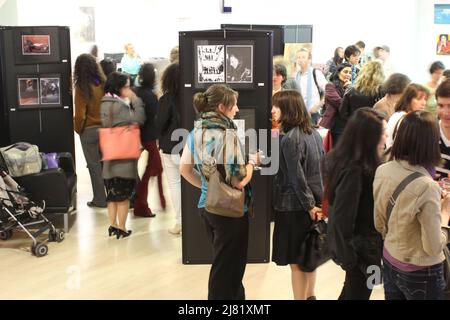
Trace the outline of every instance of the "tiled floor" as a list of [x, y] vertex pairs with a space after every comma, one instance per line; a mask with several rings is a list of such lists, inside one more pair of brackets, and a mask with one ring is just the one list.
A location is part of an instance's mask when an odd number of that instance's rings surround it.
[[[162, 212], [155, 195], [156, 184], [151, 182], [149, 200], [152, 210], [157, 213], [156, 218], [149, 219], [129, 217], [128, 226], [134, 232], [129, 238], [118, 240], [107, 236], [108, 219], [106, 209], [94, 210], [86, 206], [86, 202], [92, 199], [89, 177], [79, 143], [76, 136], [77, 147], [78, 195], [78, 212], [75, 224], [63, 243], [50, 243], [48, 256], [40, 258], [33, 257], [28, 250], [32, 241], [23, 234], [17, 232], [11, 240], [0, 242], [0, 299], [205, 299], [207, 295], [207, 284], [210, 266], [200, 265], [182, 265], [181, 260], [181, 237], [168, 234], [167, 229], [173, 225], [174, 216], [170, 209], [166, 212]], [[292, 299], [289, 268], [268, 264], [248, 264], [245, 275], [244, 282], [248, 299]], [[343, 284], [344, 272], [331, 261], [318, 269], [316, 292], [318, 299], [334, 299], [338, 297]], [[383, 289], [379, 287], [373, 291], [372, 299], [384, 299]]]

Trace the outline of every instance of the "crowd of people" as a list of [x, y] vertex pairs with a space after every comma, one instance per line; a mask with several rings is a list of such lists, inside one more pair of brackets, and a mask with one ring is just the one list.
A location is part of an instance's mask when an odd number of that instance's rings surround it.
[[[165, 170], [171, 191], [170, 195], [176, 215], [176, 221], [169, 232], [173, 234], [181, 234], [181, 178], [172, 158], [180, 155], [172, 155], [172, 151], [170, 138], [173, 131], [180, 127], [179, 102], [179, 71], [177, 49], [172, 49], [171, 56], [172, 64], [167, 67], [161, 78], [162, 92], [157, 92], [155, 66], [150, 63], [142, 63], [138, 61], [132, 45], [127, 43], [121, 72], [117, 72], [117, 65], [113, 60], [105, 59], [97, 63], [96, 58], [93, 54], [82, 54], [76, 60], [74, 73], [75, 97], [74, 129], [79, 134], [92, 185], [93, 199], [86, 204], [94, 208], [108, 208], [110, 220], [109, 235], [115, 235], [119, 238], [131, 235], [131, 230], [126, 230], [126, 221], [130, 207], [134, 208], [134, 215], [140, 217], [155, 217], [148, 203], [148, 185], [151, 177], [156, 177], [161, 207], [166, 208], [166, 201], [162, 185], [162, 174]], [[99, 143], [98, 128], [121, 126], [137, 122], [140, 126], [141, 144], [148, 153], [148, 159], [142, 179], [138, 179], [137, 160], [120, 160], [102, 161]]]
[[[312, 53], [304, 48], [297, 52], [297, 73], [291, 78], [283, 64], [275, 64], [273, 68], [272, 128], [280, 134], [279, 169], [274, 178], [273, 197], [274, 223], [272, 261], [281, 266], [290, 265], [294, 299], [315, 300], [316, 270], [305, 267], [302, 248], [313, 225], [320, 220], [327, 220], [329, 252], [333, 261], [345, 271], [345, 281], [339, 299], [347, 300], [370, 299], [372, 288], [368, 286], [369, 268], [382, 268], [385, 296], [387, 300], [422, 299], [441, 299], [446, 286], [443, 273], [444, 249], [449, 241], [450, 185], [440, 182], [450, 174], [450, 77], [441, 61], [434, 62], [430, 68], [431, 81], [424, 85], [412, 83], [408, 76], [394, 71], [389, 59], [390, 49], [386, 46], [375, 47], [373, 57], [366, 54], [364, 41], [344, 48], [338, 46], [324, 71], [312, 67]], [[225, 84], [213, 84], [208, 89], [193, 96], [193, 103], [198, 120], [188, 137], [181, 155], [171, 152], [180, 141], [171, 141], [172, 132], [180, 127], [180, 73], [178, 63], [174, 62], [166, 68], [161, 81], [162, 95], [159, 99], [155, 89], [155, 73], [153, 64], [143, 63], [125, 73], [118, 72], [107, 62], [97, 63], [93, 55], [85, 54], [78, 57], [75, 66], [75, 131], [79, 134], [92, 182], [93, 200], [87, 204], [93, 207], [107, 207], [110, 219], [109, 236], [128, 237], [132, 232], [125, 227], [132, 196], [137, 194], [134, 204], [134, 215], [154, 217], [147, 203], [148, 183], [150, 176], [158, 179], [161, 205], [165, 208], [165, 198], [162, 190], [161, 175], [165, 171], [176, 215], [176, 222], [170, 233], [181, 233], [181, 177], [201, 191], [198, 208], [213, 247], [213, 258], [208, 287], [208, 299], [245, 299], [245, 290], [242, 282], [246, 268], [249, 224], [253, 206], [252, 178], [255, 167], [260, 165], [261, 153], [246, 154], [239, 141], [233, 119], [238, 112], [238, 93]], [[141, 127], [141, 144], [150, 155], [142, 180], [137, 176], [137, 160], [101, 161], [97, 128], [137, 122]], [[211, 204], [211, 189], [219, 188], [211, 181], [217, 170], [222, 177], [222, 182], [240, 193], [218, 213]], [[128, 59], [137, 57], [127, 44]], [[224, 159], [211, 166], [207, 159]], [[324, 139], [319, 132], [319, 128], [328, 129]], [[233, 218], [237, 207], [242, 212]]]

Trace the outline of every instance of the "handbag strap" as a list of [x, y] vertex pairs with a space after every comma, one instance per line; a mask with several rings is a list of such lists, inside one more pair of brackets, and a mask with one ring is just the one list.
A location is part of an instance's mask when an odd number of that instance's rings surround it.
[[414, 172], [406, 177], [397, 187], [390, 198], [389, 199], [386, 211], [387, 220], [386, 225], [387, 225], [390, 219], [390, 216], [393, 209], [395, 205], [397, 199], [400, 194], [405, 188], [408, 185], [413, 181], [418, 178], [424, 176], [422, 173], [418, 172]]
[[113, 119], [112, 104], [109, 108], [109, 127], [112, 128]]

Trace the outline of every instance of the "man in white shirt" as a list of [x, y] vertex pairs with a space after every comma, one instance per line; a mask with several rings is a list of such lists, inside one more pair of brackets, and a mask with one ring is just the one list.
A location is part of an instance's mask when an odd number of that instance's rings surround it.
[[301, 48], [297, 53], [297, 65], [298, 71], [296, 75], [296, 81], [308, 111], [310, 112], [313, 124], [317, 124], [320, 116], [319, 111], [324, 103], [324, 99], [325, 85], [327, 84], [327, 80], [321, 71], [312, 68], [312, 56], [310, 51], [305, 48]]
[[390, 77], [395, 71], [390, 58], [390, 49], [389, 47], [384, 45], [384, 46], [380, 47], [376, 47], [374, 50], [374, 55], [377, 61], [381, 62], [383, 66], [384, 74], [386, 79]]

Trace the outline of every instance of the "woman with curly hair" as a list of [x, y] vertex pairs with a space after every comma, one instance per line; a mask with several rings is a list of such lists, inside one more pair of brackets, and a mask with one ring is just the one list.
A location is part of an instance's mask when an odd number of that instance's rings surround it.
[[102, 174], [101, 158], [99, 146], [98, 129], [101, 125], [100, 106], [102, 97], [104, 96], [104, 87], [106, 79], [103, 72], [97, 63], [95, 57], [89, 54], [82, 54], [76, 60], [74, 73], [75, 93], [75, 105], [74, 128], [76, 132], [80, 135], [80, 139], [90, 176], [93, 192], [93, 200], [86, 204], [90, 207], [97, 207], [106, 208], [106, 196]]

